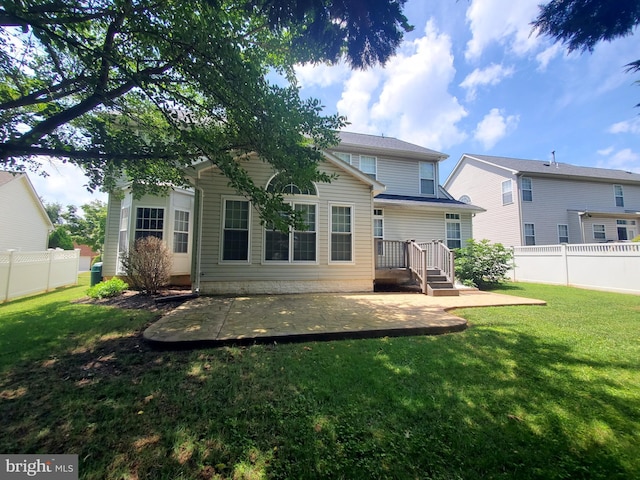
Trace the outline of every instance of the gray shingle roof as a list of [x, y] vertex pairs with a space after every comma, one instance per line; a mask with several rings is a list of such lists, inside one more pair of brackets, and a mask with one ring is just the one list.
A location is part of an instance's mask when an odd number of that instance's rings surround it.
[[449, 157], [446, 154], [404, 141], [391, 137], [371, 135], [348, 132], [340, 131], [338, 134], [341, 141], [340, 146], [347, 146], [392, 151], [399, 153], [407, 153], [425, 155], [432, 157], [442, 157], [442, 159]]
[[469, 154], [464, 155], [474, 158], [524, 174], [540, 174], [554, 176], [568, 176], [606, 180], [614, 180], [624, 182], [636, 182], [640, 183], [640, 174], [619, 170], [590, 167], [572, 165], [565, 163], [554, 163], [546, 161], [521, 159], [483, 155]]

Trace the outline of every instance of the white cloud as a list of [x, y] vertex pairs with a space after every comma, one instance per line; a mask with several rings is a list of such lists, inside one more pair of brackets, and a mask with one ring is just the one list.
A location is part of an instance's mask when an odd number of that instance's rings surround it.
[[322, 64], [315, 65], [313, 64], [296, 65], [294, 68], [296, 77], [301, 88], [316, 86], [323, 87], [323, 88], [342, 83], [349, 75], [349, 67], [342, 62], [334, 65]]
[[473, 38], [468, 42], [465, 57], [469, 60], [478, 59], [486, 47], [495, 42], [504, 45], [509, 45], [510, 49], [518, 55], [523, 55], [533, 50], [540, 44], [541, 40], [532, 29], [531, 22], [537, 17], [540, 0], [472, 0], [471, 4], [467, 10], [466, 16]]
[[355, 71], [345, 83], [345, 87], [337, 106], [339, 112], [347, 117], [351, 125], [348, 130], [392, 136], [430, 148], [441, 149], [462, 142], [467, 136], [455, 125], [468, 114], [455, 97], [447, 91], [455, 75], [450, 37], [438, 31], [432, 20], [426, 23], [424, 36], [412, 41], [403, 43], [397, 54], [389, 60], [384, 68], [375, 68], [365, 72]]
[[640, 153], [635, 152], [628, 148], [616, 151], [611, 148], [608, 149], [599, 151], [597, 152], [607, 157], [607, 158], [598, 162], [597, 166], [603, 168], [616, 169], [638, 173], [640, 173]]
[[599, 150], [596, 152], [600, 155], [607, 156], [614, 152], [615, 150], [616, 149], [612, 146], [611, 146], [604, 149]]
[[548, 65], [552, 59], [562, 54], [564, 48], [560, 43], [556, 43], [541, 52], [536, 55], [536, 59], [538, 62], [538, 70], [542, 72], [546, 71]]
[[513, 75], [515, 70], [513, 66], [507, 67], [497, 64], [492, 64], [483, 69], [477, 68], [466, 77], [459, 85], [467, 90], [467, 100], [472, 102], [476, 97], [478, 86], [491, 85], [496, 85], [504, 79]]
[[608, 130], [609, 133], [625, 133], [640, 134], [640, 117], [636, 117], [629, 120], [618, 122], [612, 125]]
[[85, 204], [97, 199], [106, 202], [108, 198], [106, 194], [99, 192], [92, 193], [88, 192], [85, 185], [89, 182], [83, 171], [78, 167], [69, 163], [64, 163], [58, 160], [53, 160], [50, 162], [43, 160], [43, 170], [50, 174], [44, 177], [35, 173], [29, 173], [28, 176], [32, 183], [37, 194], [47, 203], [60, 203], [65, 207], [70, 204], [78, 206]]
[[501, 110], [497, 108], [493, 108], [477, 125], [474, 135], [474, 139], [482, 143], [486, 151], [491, 149], [497, 142], [508, 134], [515, 130], [519, 121], [519, 116], [515, 115], [505, 116]]

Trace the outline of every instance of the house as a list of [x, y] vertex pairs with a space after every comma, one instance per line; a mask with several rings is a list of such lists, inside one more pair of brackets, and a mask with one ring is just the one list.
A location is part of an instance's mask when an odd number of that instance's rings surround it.
[[455, 197], [464, 202], [472, 202], [487, 211], [474, 219], [474, 237], [501, 243], [507, 246], [536, 245], [548, 245], [566, 243], [590, 243], [631, 240], [639, 233], [638, 226], [640, 219], [640, 174], [625, 171], [578, 166], [562, 163], [470, 154], [463, 154], [443, 186]]
[[[392, 256], [395, 241], [402, 249], [408, 239], [425, 244], [437, 239], [450, 248], [461, 247], [472, 235], [472, 215], [483, 209], [453, 199], [438, 183], [439, 164], [447, 155], [393, 138], [341, 132], [339, 145], [325, 152], [325, 161], [319, 165], [320, 170], [336, 177], [331, 183], [318, 183], [308, 188], [299, 188], [273, 170], [272, 166], [256, 157], [243, 160], [243, 165], [257, 185], [283, 193], [287, 202], [306, 219], [308, 229], [283, 233], [261, 223], [249, 200], [237, 194], [216, 167], [207, 161], [197, 164], [189, 175], [194, 192], [173, 192], [171, 196], [184, 195], [182, 212], [178, 218], [170, 199], [134, 199], [126, 192], [123, 200], [110, 196], [103, 266], [103, 276], [118, 275], [117, 252], [129, 248], [134, 239], [151, 233], [166, 239], [176, 254], [177, 237], [192, 259], [191, 278], [192, 288], [205, 294], [219, 294], [372, 291], [379, 259]], [[190, 194], [193, 199], [192, 209], [185, 203]]]
[[90, 246], [83, 244], [81, 245], [74, 242], [74, 249], [79, 250], [79, 267], [78, 271], [83, 272], [90, 271], [92, 262], [94, 258], [98, 255]]
[[39, 197], [27, 175], [25, 174], [0, 171], [0, 205], [4, 206], [0, 210], [0, 252], [8, 250], [29, 251], [47, 251], [49, 234], [54, 228]]

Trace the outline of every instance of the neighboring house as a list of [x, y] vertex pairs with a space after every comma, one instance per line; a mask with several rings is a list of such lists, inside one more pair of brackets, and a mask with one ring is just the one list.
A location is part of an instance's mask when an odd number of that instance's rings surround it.
[[[209, 161], [196, 165], [190, 175], [194, 188], [195, 202], [190, 210], [185, 204], [186, 222], [179, 224], [167, 200], [144, 198], [139, 202], [126, 195], [123, 201], [110, 196], [103, 270], [105, 277], [117, 274], [118, 237], [122, 249], [130, 247], [134, 238], [157, 233], [175, 246], [176, 235], [182, 235], [193, 260], [191, 283], [199, 292], [216, 294], [371, 291], [374, 285], [376, 257], [386, 255], [382, 248], [376, 247], [375, 239], [426, 242], [440, 240], [453, 248], [461, 247], [472, 235], [472, 215], [483, 209], [454, 200], [438, 183], [439, 162], [447, 158], [444, 154], [392, 138], [342, 132], [340, 145], [324, 153], [325, 161], [319, 165], [320, 170], [337, 177], [330, 183], [318, 183], [307, 189], [301, 189], [276, 173], [270, 165], [254, 156], [242, 162], [257, 185], [282, 192], [289, 203], [306, 218], [308, 228], [303, 231], [278, 232], [262, 224], [250, 202], [228, 186], [228, 180]], [[156, 233], [148, 231], [155, 220]], [[170, 221], [158, 223], [160, 217]]]
[[26, 174], [15, 174], [5, 171], [0, 171], [0, 227], [0, 252], [8, 250], [29, 251], [47, 251], [49, 234], [54, 228], [34, 188]]
[[591, 243], [630, 240], [639, 233], [638, 226], [640, 222], [640, 174], [617, 170], [577, 166], [561, 163], [470, 154], [464, 154], [445, 182], [445, 187], [455, 198], [483, 207], [487, 212], [474, 219], [474, 237], [502, 243], [507, 246]]
[[83, 272], [90, 271], [91, 267], [91, 263], [94, 257], [95, 257], [99, 254], [93, 251], [91, 247], [87, 245], [80, 245], [74, 242], [74, 249], [75, 249], [80, 251], [79, 258], [79, 272]]

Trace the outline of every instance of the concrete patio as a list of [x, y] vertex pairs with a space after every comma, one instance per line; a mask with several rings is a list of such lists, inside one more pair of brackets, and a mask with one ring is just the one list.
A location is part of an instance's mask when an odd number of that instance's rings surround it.
[[451, 309], [490, 306], [525, 305], [546, 305], [544, 301], [513, 296], [472, 290], [462, 290], [459, 297], [433, 297], [417, 293], [305, 294], [234, 297], [200, 297], [187, 301], [147, 328], [144, 333], [144, 339], [158, 347], [181, 348], [274, 342], [323, 340], [353, 338], [370, 338], [388, 336], [431, 335], [462, 331], [467, 328], [467, 321], [450, 313]]

